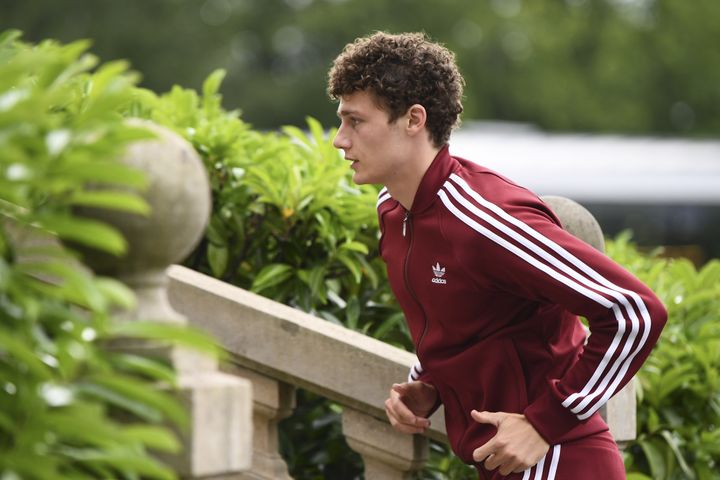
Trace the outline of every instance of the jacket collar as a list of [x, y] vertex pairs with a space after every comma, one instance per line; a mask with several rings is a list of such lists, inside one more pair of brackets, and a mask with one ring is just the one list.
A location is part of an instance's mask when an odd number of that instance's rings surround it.
[[423, 177], [413, 200], [412, 206], [410, 210], [413, 214], [419, 213], [427, 209], [433, 202], [440, 187], [454, 169], [458, 162], [449, 154], [449, 145], [445, 144], [439, 151]]

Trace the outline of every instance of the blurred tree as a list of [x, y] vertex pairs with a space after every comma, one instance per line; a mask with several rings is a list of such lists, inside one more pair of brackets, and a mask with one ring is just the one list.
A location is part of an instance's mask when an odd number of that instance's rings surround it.
[[455, 51], [467, 82], [465, 119], [487, 119], [529, 122], [550, 130], [594, 131], [709, 136], [720, 134], [720, 48], [720, 3], [715, 0], [678, 1], [671, 0], [427, 0], [421, 3], [409, 0], [132, 0], [117, 3], [109, 0], [33, 0], [1, 0], [0, 5], [0, 29], [20, 28], [31, 41], [51, 37], [66, 41], [87, 37], [95, 41], [95, 51], [104, 58], [127, 58], [145, 75], [143, 86], [163, 92], [173, 84], [199, 88], [206, 75], [215, 68], [226, 68], [226, 106], [242, 108], [244, 119], [261, 128], [274, 128], [283, 124], [304, 125], [304, 117], [311, 114], [327, 124], [334, 122], [334, 107], [325, 97], [325, 76], [330, 63], [346, 43], [375, 30], [401, 31], [422, 30]]

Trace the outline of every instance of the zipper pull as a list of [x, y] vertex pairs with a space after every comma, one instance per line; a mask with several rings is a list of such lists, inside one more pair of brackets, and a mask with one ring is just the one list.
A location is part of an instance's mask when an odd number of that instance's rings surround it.
[[407, 223], [410, 213], [409, 211], [406, 211], [403, 221], [402, 234], [404, 238], [406, 235], [406, 231]]

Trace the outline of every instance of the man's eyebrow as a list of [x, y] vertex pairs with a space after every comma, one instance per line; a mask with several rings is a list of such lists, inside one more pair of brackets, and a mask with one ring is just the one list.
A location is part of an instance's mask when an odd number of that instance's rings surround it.
[[350, 115], [357, 115], [358, 112], [356, 110], [348, 109], [341, 109], [336, 112], [338, 117], [342, 117]]

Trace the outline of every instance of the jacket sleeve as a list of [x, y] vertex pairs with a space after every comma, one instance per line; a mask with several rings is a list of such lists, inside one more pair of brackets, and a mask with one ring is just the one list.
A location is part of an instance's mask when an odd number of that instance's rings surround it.
[[630, 380], [650, 353], [667, 319], [667, 313], [661, 302], [646, 285], [602, 253], [562, 229], [544, 204], [532, 194], [519, 188], [514, 191], [516, 196], [499, 204], [488, 201], [460, 180], [439, 194], [449, 211], [478, 234], [474, 239], [479, 264], [472, 266], [484, 280], [520, 297], [548, 304], [558, 304], [573, 313], [587, 318], [591, 333], [588, 342], [576, 363], [569, 368], [561, 378], [549, 378], [546, 391], [526, 407], [524, 414], [546, 441], [553, 444], [571, 429], [590, 417]]
[[540, 245], [543, 253], [538, 254], [533, 246], [533, 265], [523, 282], [526, 295], [562, 305], [568, 310], [587, 319], [590, 330], [588, 342], [578, 360], [562, 378], [549, 379], [547, 391], [524, 410], [525, 416], [549, 443], [553, 444], [568, 431], [598, 411], [610, 398], [630, 381], [651, 352], [667, 320], [667, 312], [662, 303], [650, 289], [625, 269], [603, 254], [560, 228], [555, 223], [530, 215], [525, 224], [538, 234], [529, 236]]

